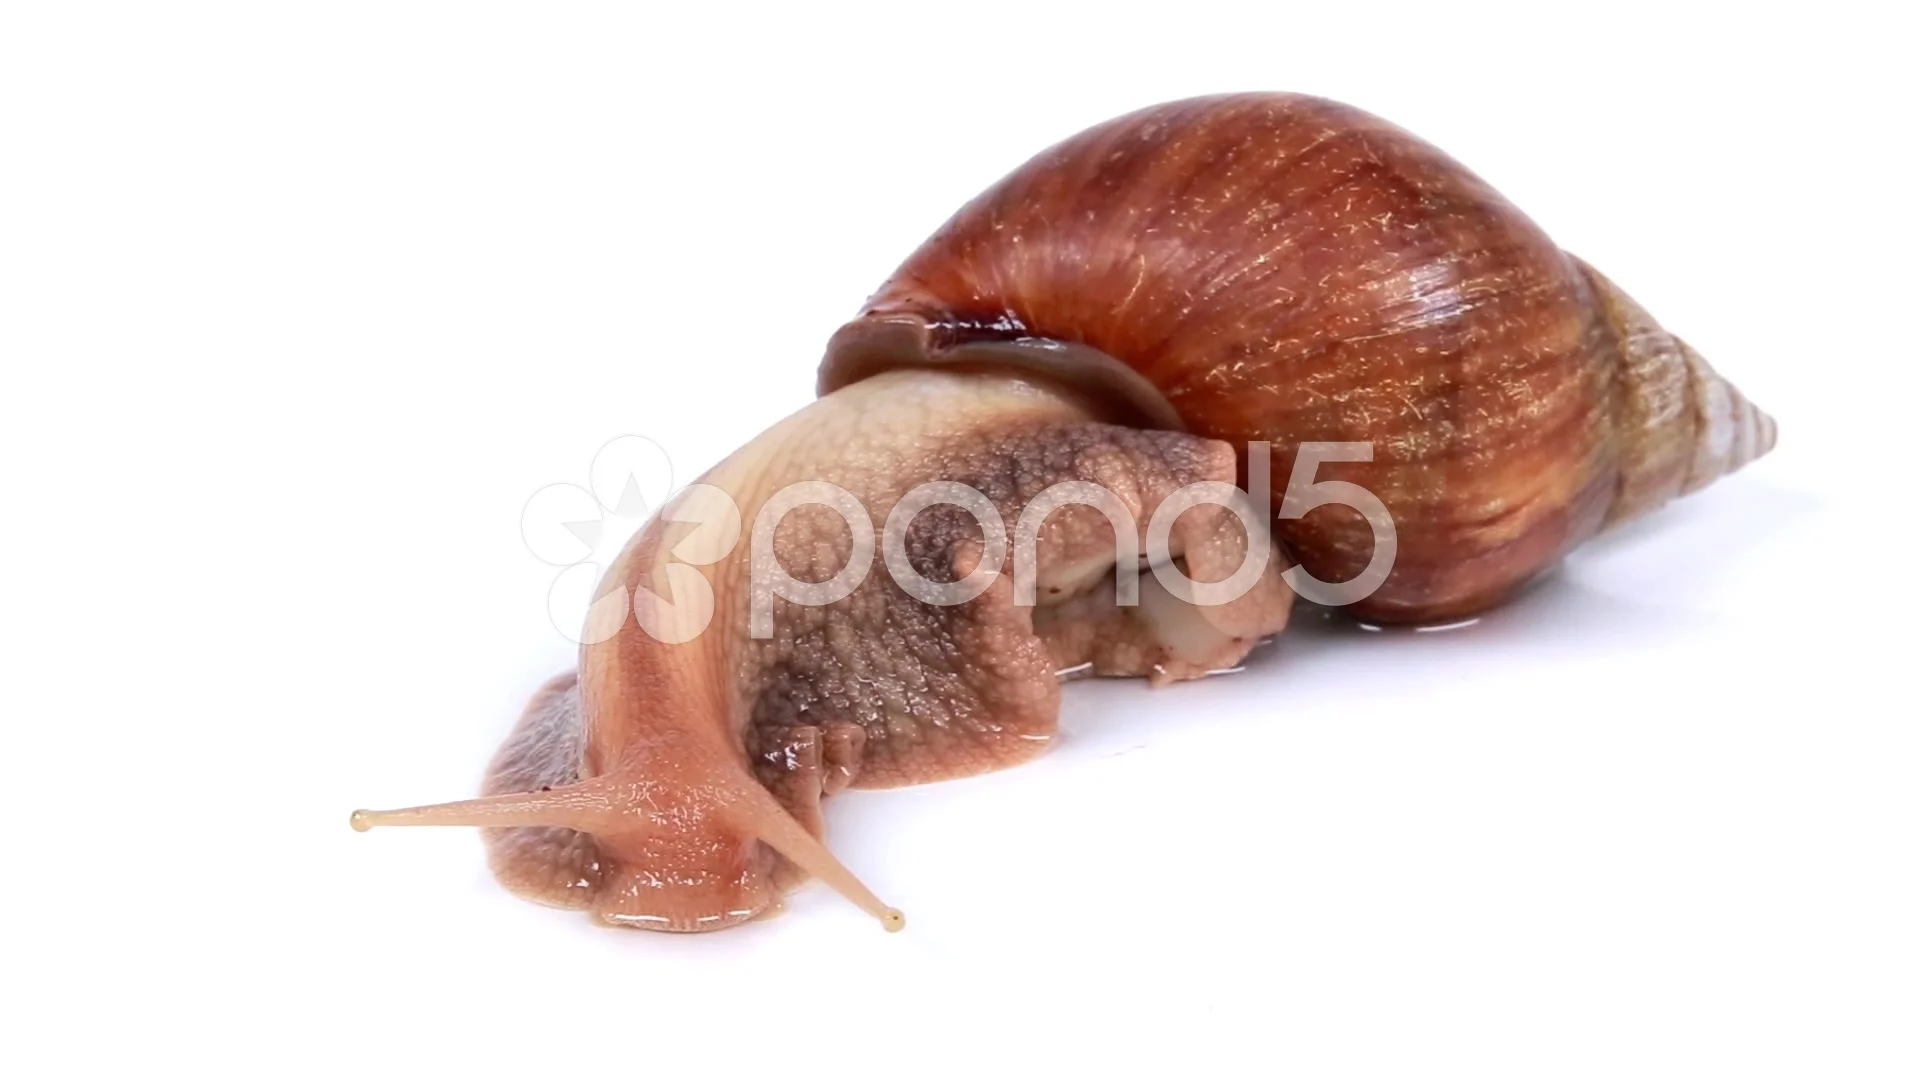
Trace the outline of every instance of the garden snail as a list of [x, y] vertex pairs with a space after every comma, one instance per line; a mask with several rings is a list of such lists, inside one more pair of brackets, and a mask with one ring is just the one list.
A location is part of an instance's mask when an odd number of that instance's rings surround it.
[[[820, 878], [894, 930], [904, 922], [823, 847], [819, 800], [848, 786], [889, 787], [1002, 768], [1041, 753], [1054, 731], [1062, 668], [1175, 681], [1231, 665], [1286, 622], [1296, 583], [1350, 581], [1369, 574], [1383, 523], [1398, 544], [1390, 569], [1351, 610], [1374, 620], [1453, 619], [1491, 606], [1590, 536], [1738, 468], [1774, 445], [1774, 426], [1686, 346], [1464, 168], [1401, 129], [1347, 106], [1299, 95], [1249, 94], [1172, 102], [1106, 122], [1043, 152], [967, 205], [902, 265], [828, 346], [815, 401], [730, 456], [633, 538], [601, 587], [633, 594], [636, 618], [582, 648], [579, 670], [543, 687], [492, 764], [482, 799], [354, 816], [353, 825], [482, 825], [495, 874], [513, 891], [617, 924], [668, 930], [710, 930], [753, 918], [808, 875]], [[1140, 541], [1192, 485], [1240, 484], [1281, 504], [1269, 538], [1214, 502], [1169, 514], [1133, 604], [1123, 590]], [[1390, 520], [1346, 506], [1289, 514], [1285, 498], [1302, 444], [1365, 443], [1371, 454], [1317, 462], [1317, 477], [1370, 492]], [[907, 574], [848, 571], [880, 560], [854, 521], [822, 503], [837, 491], [878, 524], [897, 519]], [[1017, 559], [980, 520], [1034, 521], [1025, 596]], [[1227, 603], [1194, 602], [1178, 581], [1218, 582], [1255, 565]], [[1049, 490], [1072, 482], [1110, 493], [1113, 505], [1043, 504]], [[944, 482], [980, 492], [985, 508], [922, 499], [916, 489]], [[983, 589], [965, 602], [929, 602], [914, 583]], [[769, 589], [751, 553], [774, 555], [791, 590]]]

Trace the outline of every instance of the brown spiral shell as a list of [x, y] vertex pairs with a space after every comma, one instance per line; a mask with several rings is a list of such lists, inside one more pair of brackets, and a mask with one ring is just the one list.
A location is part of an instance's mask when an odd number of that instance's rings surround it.
[[[904, 262], [830, 345], [819, 376], [822, 394], [892, 365], [1014, 363], [1058, 372], [1104, 390], [1150, 421], [1233, 442], [1271, 442], [1276, 505], [1302, 441], [1371, 442], [1373, 461], [1322, 464], [1316, 478], [1352, 481], [1375, 493], [1392, 513], [1400, 546], [1386, 583], [1352, 610], [1369, 618], [1407, 621], [1459, 616], [1491, 605], [1604, 526], [1629, 519], [1729, 472], [1773, 446], [1774, 424], [1608, 280], [1559, 248], [1535, 224], [1463, 166], [1411, 134], [1355, 108], [1298, 94], [1248, 94], [1191, 99], [1148, 108], [1094, 127], [1039, 154], [965, 206]], [[1275, 526], [1288, 551], [1322, 581], [1348, 580], [1368, 564], [1373, 533], [1357, 511], [1329, 506]]]

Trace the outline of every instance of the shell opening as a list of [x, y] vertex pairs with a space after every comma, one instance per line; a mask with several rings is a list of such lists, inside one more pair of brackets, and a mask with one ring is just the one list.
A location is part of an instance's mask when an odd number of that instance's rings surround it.
[[933, 323], [916, 315], [868, 316], [846, 324], [831, 338], [819, 372], [817, 391], [822, 396], [873, 375], [903, 367], [1012, 370], [1035, 376], [1086, 400], [1095, 413], [1122, 425], [1173, 431], [1186, 431], [1184, 419], [1157, 387], [1129, 365], [1098, 349], [1082, 343], [1016, 334], [998, 326], [986, 331]]

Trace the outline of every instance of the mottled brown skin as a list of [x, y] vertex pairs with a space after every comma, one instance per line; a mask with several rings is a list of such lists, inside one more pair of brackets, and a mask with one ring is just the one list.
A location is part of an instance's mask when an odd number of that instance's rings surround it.
[[[1682, 346], [1594, 273], [1564, 253], [1530, 220], [1455, 160], [1391, 124], [1336, 102], [1289, 94], [1248, 94], [1170, 102], [1104, 123], [1041, 153], [963, 208], [899, 268], [830, 348], [820, 376], [823, 393], [888, 367], [968, 358], [983, 346], [1035, 345], [1041, 367], [1058, 362], [1057, 342], [1112, 357], [1162, 394], [1187, 430], [1233, 443], [1272, 442], [1275, 506], [1289, 479], [1296, 447], [1303, 441], [1369, 441], [1372, 462], [1323, 464], [1318, 477], [1356, 482], [1383, 499], [1397, 526], [1400, 550], [1388, 581], [1352, 611], [1367, 618], [1406, 621], [1458, 616], [1493, 604], [1599, 529], [1677, 493], [1664, 479], [1638, 479], [1648, 468], [1690, 457], [1719, 383], [1696, 355], [1701, 380], [1676, 367]], [[1352, 579], [1372, 555], [1371, 530], [1356, 511], [1328, 506], [1276, 526], [1287, 550], [1323, 581]], [[1771, 445], [1772, 427], [1734, 394], [1729, 405], [1748, 430], [1747, 458]], [[1099, 370], [1088, 378], [1126, 397], [1138, 392]]]
[[[1236, 664], [1259, 640], [1283, 628], [1291, 602], [1276, 552], [1245, 597], [1217, 608], [1181, 604], [1143, 572], [1139, 607], [1114, 605], [1115, 532], [1107, 517], [1089, 506], [1067, 505], [1048, 516], [1036, 535], [1036, 607], [1014, 603], [1010, 552], [988, 591], [960, 605], [936, 606], [911, 597], [879, 563], [850, 595], [821, 607], [774, 599], [771, 638], [750, 637], [750, 546], [744, 539], [722, 560], [695, 568], [713, 587], [713, 622], [697, 638], [670, 644], [628, 622], [608, 640], [582, 648], [580, 676], [564, 675], [540, 690], [492, 764], [483, 792], [502, 801], [462, 804], [450, 819], [438, 808], [377, 815], [368, 824], [442, 823], [490, 825], [485, 834], [495, 875], [514, 892], [546, 904], [587, 909], [609, 924], [682, 931], [723, 928], [775, 908], [779, 894], [818, 870], [794, 865], [772, 838], [781, 828], [821, 836], [820, 800], [846, 788], [915, 784], [1011, 766], [1044, 751], [1054, 737], [1063, 667], [1176, 682]], [[984, 494], [1010, 529], [1033, 497], [1061, 481], [1088, 481], [1113, 493], [1132, 516], [1141, 550], [1152, 514], [1174, 491], [1199, 481], [1233, 482], [1237, 462], [1231, 446], [1181, 433], [1133, 429], [1100, 422], [1101, 407], [1068, 389], [1013, 373], [912, 371], [882, 374], [815, 403], [752, 442], [700, 480], [727, 493], [749, 523], [774, 491], [826, 475], [860, 501], [879, 532], [901, 496], [927, 481], [956, 481]], [[919, 512], [904, 536], [908, 562], [930, 581], [958, 581], [983, 557], [982, 530], [968, 513], [942, 503]], [[848, 563], [852, 535], [831, 509], [808, 504], [791, 509], [772, 535], [775, 558], [797, 580], [825, 581]], [[1240, 564], [1248, 534], [1224, 507], [1198, 506], [1175, 519], [1168, 555], [1195, 581], [1222, 581]], [[667, 594], [664, 575], [692, 528], [657, 519], [640, 532], [608, 573], [607, 582]], [[517, 794], [549, 788], [568, 814]]]
[[[1380, 497], [1395, 521], [1399, 554], [1386, 583], [1352, 610], [1371, 619], [1418, 620], [1465, 614], [1495, 602], [1601, 527], [1640, 515], [1757, 457], [1774, 445], [1774, 424], [1603, 276], [1557, 249], [1536, 226], [1449, 157], [1383, 121], [1330, 101], [1274, 94], [1198, 99], [1151, 108], [1090, 130], [1039, 155], [962, 210], [903, 265], [827, 349], [819, 400], [749, 443], [706, 476], [751, 522], [773, 492], [798, 481], [828, 480], [852, 493], [880, 529], [898, 499], [922, 482], [952, 480], [982, 491], [1009, 525], [1050, 484], [1087, 480], [1116, 494], [1143, 532], [1155, 508], [1183, 485], [1253, 476], [1245, 443], [1270, 441], [1276, 507], [1303, 441], [1369, 442], [1372, 462], [1323, 464], [1317, 478], [1353, 481]], [[354, 815], [354, 824], [482, 825], [496, 876], [515, 893], [625, 926], [681, 931], [723, 928], [776, 908], [782, 891], [817, 876], [894, 930], [904, 923], [822, 847], [821, 799], [848, 788], [919, 783], [1010, 766], [1045, 750], [1055, 731], [1062, 671], [1145, 676], [1158, 685], [1229, 667], [1285, 623], [1291, 601], [1278, 551], [1248, 594], [1219, 608], [1185, 604], [1144, 574], [1138, 607], [1114, 602], [1115, 531], [1099, 511], [1072, 505], [1051, 515], [1038, 535], [1038, 607], [1016, 604], [1007, 568], [981, 596], [952, 607], [915, 600], [880, 566], [846, 597], [820, 607], [774, 601], [771, 638], [752, 638], [748, 544], [713, 559], [682, 557], [704, 533], [662, 517], [648, 524], [609, 572], [604, 586], [679, 597], [691, 579], [711, 587], [712, 625], [696, 636], [694, 607], [673, 607], [658, 638], [629, 622], [538, 693], [491, 765], [482, 800]], [[1318, 579], [1344, 582], [1369, 562], [1373, 532], [1354, 510], [1330, 506], [1275, 525], [1287, 548]], [[988, 550], [971, 516], [937, 505], [915, 517], [905, 545], [913, 569], [936, 582], [966, 578]], [[772, 535], [778, 563], [798, 580], [825, 581], [849, 560], [851, 533], [826, 509], [801, 506]], [[1226, 510], [1202, 506], [1178, 519], [1169, 555], [1197, 581], [1222, 581], [1240, 562], [1250, 538]]]

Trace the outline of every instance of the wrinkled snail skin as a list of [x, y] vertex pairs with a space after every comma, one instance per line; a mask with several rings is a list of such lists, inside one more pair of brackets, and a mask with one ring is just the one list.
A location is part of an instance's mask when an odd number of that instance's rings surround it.
[[[1013, 765], [1046, 750], [1056, 730], [1062, 668], [1175, 682], [1235, 664], [1260, 640], [1284, 628], [1292, 598], [1276, 551], [1244, 597], [1219, 607], [1184, 604], [1143, 571], [1137, 607], [1114, 603], [1116, 534], [1106, 514], [1083, 504], [1054, 509], [1036, 532], [1033, 606], [1015, 602], [1010, 549], [985, 592], [959, 605], [933, 605], [909, 595], [880, 559], [847, 596], [818, 606], [771, 596], [771, 636], [752, 637], [751, 536], [726, 546], [723, 527], [688, 522], [677, 500], [632, 540], [602, 583], [673, 599], [676, 609], [644, 629], [632, 622], [582, 651], [579, 673], [560, 676], [538, 692], [491, 766], [480, 800], [356, 816], [355, 825], [482, 825], [495, 875], [512, 891], [548, 905], [589, 909], [603, 923], [672, 931], [721, 929], [775, 908], [781, 894], [810, 876], [824, 879], [891, 927], [901, 921], [822, 847], [821, 798], [849, 787], [888, 787], [962, 776]], [[725, 491], [748, 533], [770, 497], [791, 485], [828, 478], [866, 510], [878, 535], [902, 496], [928, 481], [956, 481], [982, 493], [1009, 530], [1035, 495], [1067, 480], [1099, 485], [1126, 507], [1141, 551], [1155, 510], [1173, 493], [1198, 481], [1235, 482], [1236, 453], [1224, 442], [1103, 422], [1111, 408], [1061, 385], [1018, 372], [909, 370], [881, 374], [821, 399], [740, 449], [689, 489]], [[966, 578], [985, 558], [984, 531], [966, 511], [939, 503], [911, 517], [901, 548], [914, 572], [934, 583]], [[797, 581], [826, 581], [851, 562], [853, 535], [832, 508], [795, 505], [770, 533], [774, 557]], [[1247, 535], [1228, 508], [1204, 504], [1175, 519], [1167, 552], [1194, 581], [1222, 581], [1243, 563]], [[702, 607], [678, 575], [698, 574], [712, 592], [711, 623], [695, 634]]]
[[[1323, 463], [1312, 480], [1350, 480], [1375, 494], [1391, 513], [1399, 547], [1391, 574], [1354, 612], [1400, 622], [1457, 616], [1491, 605], [1593, 533], [1709, 483], [1773, 446], [1774, 425], [1613, 284], [1568, 254], [1471, 173], [1413, 136], [1352, 108], [1313, 98], [1268, 93], [1199, 99], [1146, 108], [1048, 149], [965, 207], [909, 258], [829, 344], [819, 377], [821, 396], [720, 463], [638, 532], [600, 586], [634, 601], [590, 615], [578, 669], [543, 686], [491, 763], [480, 799], [353, 815], [353, 824], [480, 826], [494, 873], [514, 893], [621, 926], [674, 931], [718, 930], [778, 909], [781, 894], [814, 877], [895, 930], [905, 922], [824, 847], [821, 800], [844, 789], [921, 783], [1011, 766], [1044, 751], [1055, 733], [1062, 670], [1175, 682], [1229, 667], [1286, 624], [1293, 597], [1280, 573], [1295, 560], [1323, 582], [1352, 579], [1372, 557], [1373, 529], [1355, 510], [1327, 506], [1251, 538], [1228, 508], [1205, 504], [1176, 518], [1166, 558], [1196, 582], [1224, 581], [1253, 553], [1267, 557], [1250, 590], [1224, 606], [1188, 604], [1143, 571], [1137, 604], [1116, 603], [1118, 526], [1143, 546], [1156, 509], [1195, 482], [1248, 483], [1247, 443], [1270, 442], [1276, 508], [1303, 442], [1369, 442], [1372, 461]], [[1032, 604], [1017, 595], [1018, 570], [967, 509], [939, 503], [902, 517], [907, 580], [985, 583], [962, 603], [928, 603], [876, 552], [852, 590], [802, 603], [765, 588], [753, 525], [791, 485], [825, 481], [846, 492], [880, 538], [897, 505], [920, 485], [947, 480], [980, 492], [1006, 536], [1047, 489], [1075, 480], [1112, 492], [1132, 522], [1081, 504], [1052, 509], [1036, 533]], [[795, 582], [826, 582], [864, 557], [837, 511], [802, 500], [759, 540]]]
[[[1302, 441], [1369, 442], [1373, 461], [1322, 464], [1317, 478], [1357, 482], [1381, 498], [1397, 526], [1399, 553], [1386, 583], [1352, 610], [1374, 620], [1414, 621], [1466, 615], [1495, 603], [1602, 527], [1641, 514], [1762, 454], [1774, 443], [1774, 424], [1606, 279], [1558, 249], [1541, 229], [1464, 167], [1407, 132], [1349, 106], [1293, 94], [1241, 94], [1157, 105], [1095, 127], [1038, 155], [963, 208], [904, 263], [830, 345], [819, 379], [823, 393], [890, 366], [974, 360], [989, 342], [1004, 356], [1025, 349], [1056, 363], [1060, 343], [1111, 359], [1154, 389], [1187, 430], [1245, 447], [1252, 440], [1272, 443], [1276, 506]], [[1333, 507], [1275, 525], [1286, 550], [1322, 581], [1354, 578], [1372, 555], [1372, 531], [1357, 512]], [[1104, 367], [1093, 379], [1115, 386]]]

